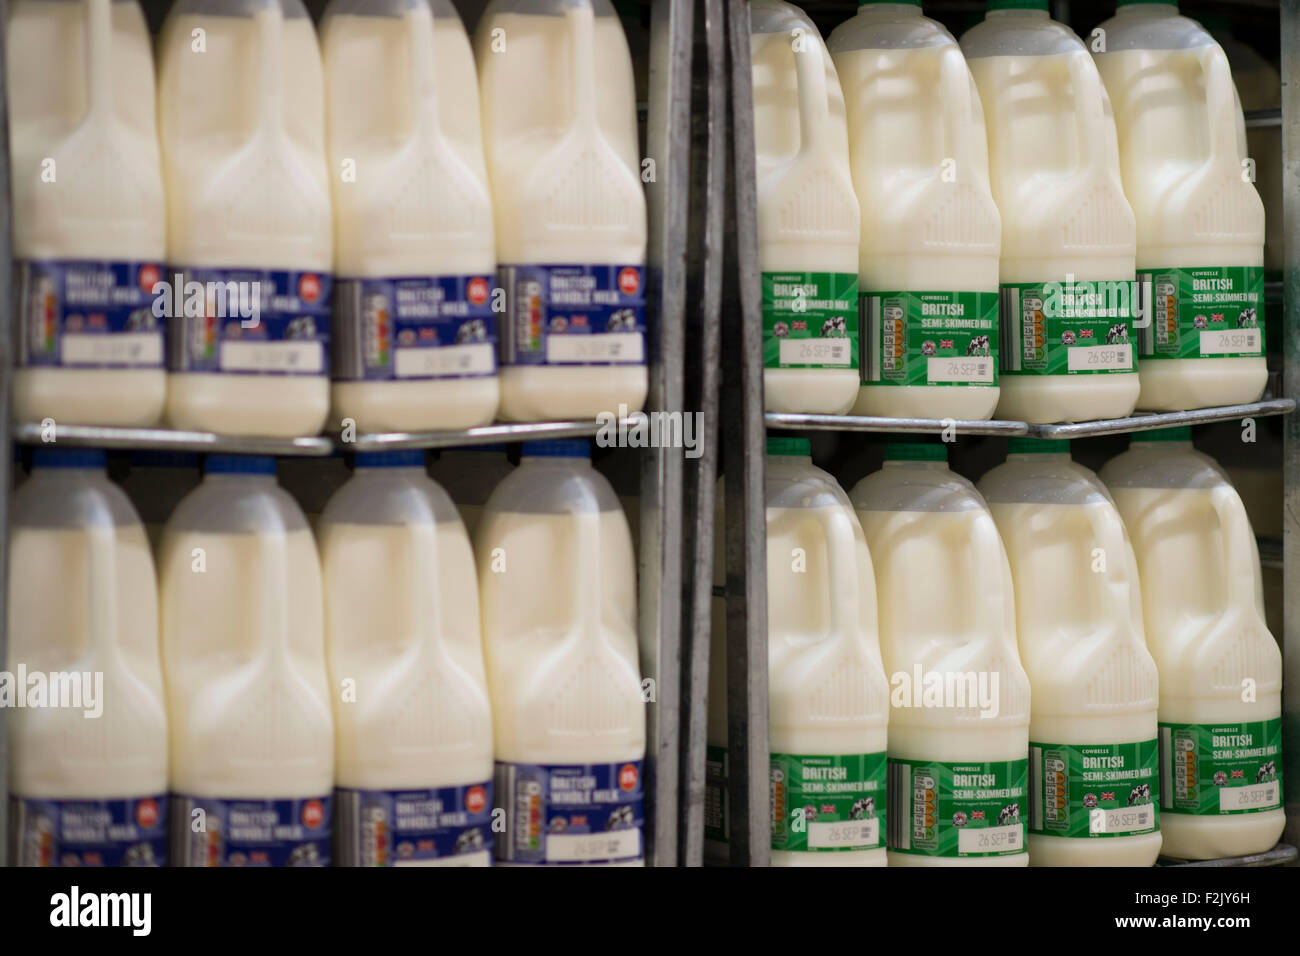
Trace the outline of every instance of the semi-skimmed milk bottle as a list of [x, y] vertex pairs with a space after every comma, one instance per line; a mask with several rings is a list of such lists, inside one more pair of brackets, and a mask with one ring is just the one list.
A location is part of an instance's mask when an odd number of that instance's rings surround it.
[[1114, 105], [1125, 189], [1138, 219], [1138, 277], [1150, 297], [1139, 338], [1142, 366], [1140, 408], [1174, 410], [1257, 401], [1267, 381], [1264, 336], [1264, 263], [1265, 213], [1249, 163], [1243, 116], [1226, 54], [1200, 23], [1179, 15], [1177, 3], [1120, 1], [1117, 15], [1094, 30], [1105, 49], [1095, 57]]
[[759, 260], [762, 290], [765, 409], [776, 412], [839, 414], [850, 410], [858, 391], [858, 318], [857, 311], [859, 210], [851, 179], [843, 97], [834, 66], [818, 30], [802, 10], [782, 0], [754, 0], [749, 4], [757, 183]]
[[506, 812], [506, 830], [495, 839], [496, 860], [506, 865], [640, 865], [643, 861], [645, 714], [638, 659], [635, 563], [626, 519], [610, 484], [592, 468], [586, 440], [524, 442], [519, 468], [499, 484], [483, 510], [475, 541], [486, 666], [492, 707], [496, 765], [496, 799]]
[[[875, 585], [865, 538], [847, 496], [832, 476], [812, 464], [808, 439], [770, 438], [767, 443], [765, 486], [767, 542], [767, 594], [772, 862], [776, 866], [884, 866], [886, 862], [886, 726], [889, 715], [889, 693], [876, 634]], [[709, 762], [726, 764], [725, 624], [713, 628], [710, 659]], [[714, 817], [707, 832], [710, 858], [722, 857], [727, 833], [717, 823], [717, 814], [725, 804], [725, 781], [715, 771], [709, 785]]]
[[647, 394], [645, 305], [646, 207], [639, 159], [633, 74], [626, 38], [610, 0], [492, 0], [475, 29], [475, 50], [482, 104], [483, 138], [493, 202], [499, 277], [507, 306], [500, 325], [500, 418], [514, 421], [591, 418], [603, 411], [640, 410]]
[[1265, 625], [1258, 548], [1240, 497], [1216, 462], [1193, 449], [1190, 429], [1178, 428], [1136, 434], [1129, 450], [1109, 462], [1099, 474], [1113, 496], [1130, 535], [1139, 565], [1147, 640], [1159, 672], [1160, 816], [1164, 856], [1204, 860], [1266, 851], [1276, 843], [1285, 825], [1281, 739], [1282, 658], [1276, 642]]
[[0, 689], [0, 705], [8, 710], [11, 862], [20, 866], [96, 866], [163, 865], [167, 864], [167, 722], [158, 645], [158, 604], [153, 562], [142, 524], [124, 493], [104, 473], [104, 452], [39, 448], [34, 451], [32, 476], [14, 496], [9, 551], [7, 680]]
[[1160, 852], [1157, 723], [1157, 668], [1145, 643], [1136, 559], [1116, 507], [1096, 475], [1071, 460], [1069, 442], [1012, 438], [1007, 461], [986, 474], [977, 485], [988, 504], [1007, 552], [1014, 584], [1020, 655], [1031, 686], [1029, 846], [1031, 865], [1152, 866]]
[[153, 308], [165, 250], [165, 213], [155, 117], [153, 61], [146, 21], [134, 0], [18, 0], [9, 7], [5, 49], [9, 121], [16, 301], [13, 415], [19, 421], [149, 427], [162, 415], [166, 388], [164, 324]]
[[980, 99], [958, 44], [942, 25], [921, 15], [921, 3], [865, 1], [855, 16], [834, 30], [828, 43], [845, 88], [853, 179], [862, 209], [860, 274], [862, 385], [853, 413], [897, 417], [989, 419], [998, 403], [998, 268], [1001, 222], [990, 188], [985, 124]]
[[441, 449], [429, 469], [430, 477], [448, 493], [455, 505], [469, 537], [473, 541], [484, 506], [497, 485], [515, 469], [509, 461], [506, 444], [485, 444]]
[[300, 0], [178, 0], [169, 13], [159, 38], [159, 125], [168, 210], [167, 300], [169, 365], [167, 416], [172, 426], [241, 435], [286, 437], [319, 432], [329, 407], [329, 350], [333, 256], [331, 209], [324, 148], [324, 100], [320, 55], [313, 26]]
[[891, 688], [888, 740], [888, 845], [890, 865], [1027, 865], [1029, 684], [1017, 650], [1013, 586], [1006, 556], [993, 519], [972, 483], [948, 470], [945, 446], [936, 442], [887, 444], [883, 468], [861, 480], [849, 495], [865, 533], [875, 575], [881, 652]]
[[450, 0], [332, 0], [321, 22], [321, 40], [326, 90], [328, 147], [335, 219], [336, 265], [332, 400], [334, 420], [353, 419], [361, 431], [411, 431], [464, 428], [490, 423], [498, 406], [496, 320], [491, 301], [495, 264], [491, 205], [482, 148], [476, 74], [468, 38]]
[[354, 477], [334, 494], [321, 516], [319, 536], [325, 599], [325, 632], [335, 719], [335, 844], [339, 866], [485, 866], [491, 863], [493, 750], [491, 717], [483, 661], [474, 559], [463, 525], [449, 496], [426, 475], [422, 451], [358, 453]]
[[325, 653], [321, 573], [315, 542], [301, 509], [276, 482], [274, 458], [253, 456], [210, 455], [202, 483], [179, 504], [164, 529], [159, 563], [162, 648], [171, 740], [172, 863], [184, 866], [327, 866], [331, 853], [334, 734]]
[[1134, 408], [1139, 388], [1133, 331], [1136, 225], [1121, 182], [1115, 124], [1106, 92], [1088, 50], [1069, 28], [1048, 18], [1047, 0], [989, 0], [986, 19], [963, 35], [961, 45], [978, 86], [986, 118], [992, 189], [1002, 220], [1000, 329], [1001, 389], [997, 417], [1034, 423], [1091, 420], [1127, 416]]

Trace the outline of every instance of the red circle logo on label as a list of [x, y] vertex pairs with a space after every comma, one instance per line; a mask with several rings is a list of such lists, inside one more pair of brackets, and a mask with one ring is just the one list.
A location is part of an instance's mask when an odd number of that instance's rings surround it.
[[487, 280], [481, 277], [475, 277], [468, 282], [466, 289], [466, 295], [469, 302], [474, 305], [483, 305], [487, 300], [489, 293], [489, 288]]
[[637, 769], [633, 764], [623, 765], [619, 772], [618, 779], [619, 787], [625, 791], [631, 791], [635, 789], [638, 783], [639, 775]]
[[470, 812], [476, 814], [482, 812], [486, 805], [486, 793], [484, 788], [480, 786], [474, 786], [467, 791], [465, 801], [466, 809]]
[[152, 294], [154, 285], [161, 280], [161, 271], [158, 266], [150, 264], [141, 267], [138, 273], [137, 281], [141, 291]]
[[324, 818], [324, 811], [322, 803], [317, 800], [310, 800], [305, 803], [302, 808], [301, 815], [302, 823], [309, 828], [315, 828], [320, 826]]
[[620, 272], [618, 278], [618, 285], [621, 292], [628, 295], [636, 293], [640, 287], [640, 280], [639, 269], [632, 267], [625, 267]]
[[154, 799], [144, 799], [137, 804], [135, 814], [137, 823], [140, 827], [148, 829], [153, 827], [157, 824], [159, 817], [159, 807]]
[[306, 302], [311, 303], [315, 302], [319, 297], [321, 292], [321, 285], [319, 277], [313, 274], [305, 274], [300, 277], [298, 285], [298, 294], [301, 299]]

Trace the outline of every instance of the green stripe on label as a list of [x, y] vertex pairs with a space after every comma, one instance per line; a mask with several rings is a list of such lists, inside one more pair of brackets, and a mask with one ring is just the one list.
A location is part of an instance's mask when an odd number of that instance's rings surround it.
[[1281, 739], [1281, 717], [1266, 721], [1236, 723], [1190, 724], [1160, 723], [1161, 773], [1160, 800], [1161, 812], [1196, 815], [1216, 815], [1251, 813], [1275, 809], [1283, 806], [1283, 785]]
[[881, 752], [861, 755], [807, 755], [771, 754], [770, 774], [772, 809], [772, 849], [784, 851], [860, 851], [885, 846], [886, 812], [886, 754]]
[[1139, 269], [1138, 278], [1144, 294], [1150, 296], [1149, 320], [1139, 328], [1140, 355], [1145, 359], [1260, 357], [1265, 354], [1265, 276], [1263, 267], [1202, 267], [1183, 269]]
[[916, 291], [870, 291], [860, 295], [860, 324], [864, 332], [860, 364], [864, 386], [993, 386], [997, 384], [998, 326], [998, 293], [990, 292]]
[[813, 368], [858, 369], [858, 317], [857, 313], [858, 277], [856, 273], [812, 272], [763, 272], [761, 278], [765, 368]]
[[1025, 832], [1028, 815], [1028, 760], [981, 762], [942, 762], [888, 758], [888, 784], [891, 812], [887, 844], [891, 852], [946, 857], [976, 857], [1010, 855], [1025, 852]]
[[1065, 375], [1127, 373], [1136, 371], [1136, 351], [1130, 340], [1139, 293], [1133, 280], [1118, 281], [1011, 283], [1001, 285], [1000, 315], [1001, 335], [1001, 373], [1015, 375]]
[[1077, 838], [1105, 838], [1154, 832], [1158, 829], [1159, 779], [1158, 744], [1154, 738], [1144, 742], [1106, 745], [1067, 745], [1030, 742], [1031, 783], [1030, 834]]

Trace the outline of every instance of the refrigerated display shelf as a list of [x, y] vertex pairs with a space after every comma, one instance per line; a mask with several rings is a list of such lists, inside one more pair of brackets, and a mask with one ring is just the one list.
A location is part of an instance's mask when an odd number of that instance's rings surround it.
[[995, 420], [987, 421], [940, 419], [898, 418], [863, 416], [774, 413], [765, 414], [766, 428], [773, 429], [891, 433], [911, 433], [940, 434], [951, 428], [959, 435], [995, 435], [1009, 437], [1028, 435], [1029, 426], [1025, 422]]
[[1262, 853], [1238, 857], [1233, 857], [1209, 860], [1189, 860], [1161, 857], [1157, 862], [1157, 866], [1168, 867], [1265, 867], [1294, 865], [1300, 855], [1296, 847], [1280, 842], [1272, 849]]
[[1184, 411], [1151, 413], [1141, 412], [1125, 418], [1086, 422], [1027, 426], [1029, 436], [1044, 439], [1064, 439], [1085, 438], [1241, 419], [1291, 414], [1296, 408], [1295, 399], [1271, 399], [1254, 403], [1206, 408]]

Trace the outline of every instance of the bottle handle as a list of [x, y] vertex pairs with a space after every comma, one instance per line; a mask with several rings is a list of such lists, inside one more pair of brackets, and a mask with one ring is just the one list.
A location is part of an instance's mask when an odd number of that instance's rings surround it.
[[1090, 524], [1093, 539], [1102, 550], [1106, 571], [1100, 574], [1093, 572], [1093, 577], [1097, 579], [1098, 608], [1107, 620], [1131, 621], [1133, 614], [1133, 596], [1131, 592], [1137, 581], [1129, 577], [1129, 546], [1125, 539], [1123, 526], [1118, 515], [1113, 509], [1085, 507], [1084, 511]]
[[972, 157], [971, 129], [974, 112], [972, 98], [970, 72], [959, 46], [952, 45], [945, 48], [941, 58], [939, 75], [942, 104], [942, 130], [944, 154], [940, 161], [952, 157], [956, 166], [956, 173], [959, 180], [969, 178], [968, 163]]
[[1090, 55], [1085, 53], [1068, 57], [1068, 67], [1074, 98], [1074, 109], [1079, 147], [1076, 162], [1076, 168], [1101, 169], [1105, 167], [1105, 150], [1107, 142], [1100, 76]]
[[1248, 569], [1254, 571], [1258, 566], [1258, 552], [1253, 532], [1238, 493], [1229, 485], [1224, 484], [1211, 489], [1211, 501], [1220, 525], [1224, 546], [1224, 562], [1228, 580], [1227, 597], [1229, 608], [1251, 608], [1258, 614], [1257, 595], [1254, 578], [1244, 572]]
[[800, 140], [800, 156], [806, 156], [826, 147], [829, 136], [830, 119], [825, 57], [820, 39], [815, 30], [806, 31], [800, 38], [803, 49], [794, 51], [796, 74]]
[[[406, 524], [406, 554], [404, 562], [402, 589], [407, 598], [406, 609], [409, 619], [401, 630], [401, 634], [414, 636], [417, 653], [428, 646], [430, 637], [437, 638], [442, 634], [441, 615], [441, 584], [436, 520], [430, 508], [422, 515]], [[421, 572], [421, 577], [414, 576], [417, 570]]]
[[110, 120], [112, 109], [112, 0], [86, 0], [87, 63], [86, 70], [88, 117], [91, 121]]
[[258, 37], [259, 66], [258, 103], [258, 131], [267, 138], [273, 138], [279, 135], [284, 121], [283, 58], [283, 14], [278, 0], [270, 0], [266, 6], [256, 12], [254, 16]]
[[102, 669], [120, 654], [119, 633], [118, 569], [116, 561], [115, 530], [112, 526], [97, 523], [87, 527], [88, 551], [86, 559], [87, 588], [89, 593], [88, 614], [89, 650]]
[[1200, 60], [1205, 76], [1210, 137], [1210, 164], [1214, 168], [1223, 170], [1230, 166], [1235, 176], [1240, 174], [1240, 164], [1242, 157], [1238, 156], [1238, 123], [1242, 123], [1230, 67], [1226, 55], [1216, 43], [1205, 48]]
[[282, 529], [273, 532], [258, 534], [257, 539], [260, 560], [246, 569], [251, 580], [248, 586], [255, 597], [256, 616], [253, 622], [253, 634], [259, 625], [268, 624], [270, 632], [258, 647], [254, 656], [257, 664], [277, 670], [287, 661], [290, 632], [287, 563], [287, 532]]
[[575, 545], [576, 554], [573, 564], [573, 584], [572, 599], [578, 622], [579, 635], [595, 642], [602, 630], [601, 624], [603, 597], [601, 565], [600, 512], [578, 509], [570, 512], [576, 526]]
[[417, 134], [432, 134], [439, 130], [439, 107], [437, 95], [436, 68], [434, 34], [434, 18], [429, 16], [426, 30], [423, 18], [408, 10], [405, 16], [408, 26], [409, 47], [408, 51], [414, 83], [413, 126]]
[[851, 510], [847, 513], [842, 509], [826, 509], [821, 516], [827, 551], [830, 621], [831, 635], [848, 640], [858, 633], [860, 626], [860, 596], [858, 588], [856, 542], [851, 521], [857, 521]]
[[[980, 596], [977, 615], [978, 630], [983, 634], [990, 635], [1010, 642], [1013, 648], [1018, 644], [1015, 626], [1014, 606], [1006, 600], [1006, 582], [1010, 580], [1009, 566], [1000, 536], [990, 515], [984, 511], [984, 520], [975, 523], [966, 552], [970, 565], [969, 579], [973, 582], [976, 594]], [[998, 560], [990, 560], [995, 554]], [[1000, 572], [1006, 573], [999, 579]]]
[[572, 83], [571, 92], [575, 129], [589, 131], [598, 130], [596, 95], [594, 11], [588, 4], [570, 9], [567, 13], [572, 71]]

